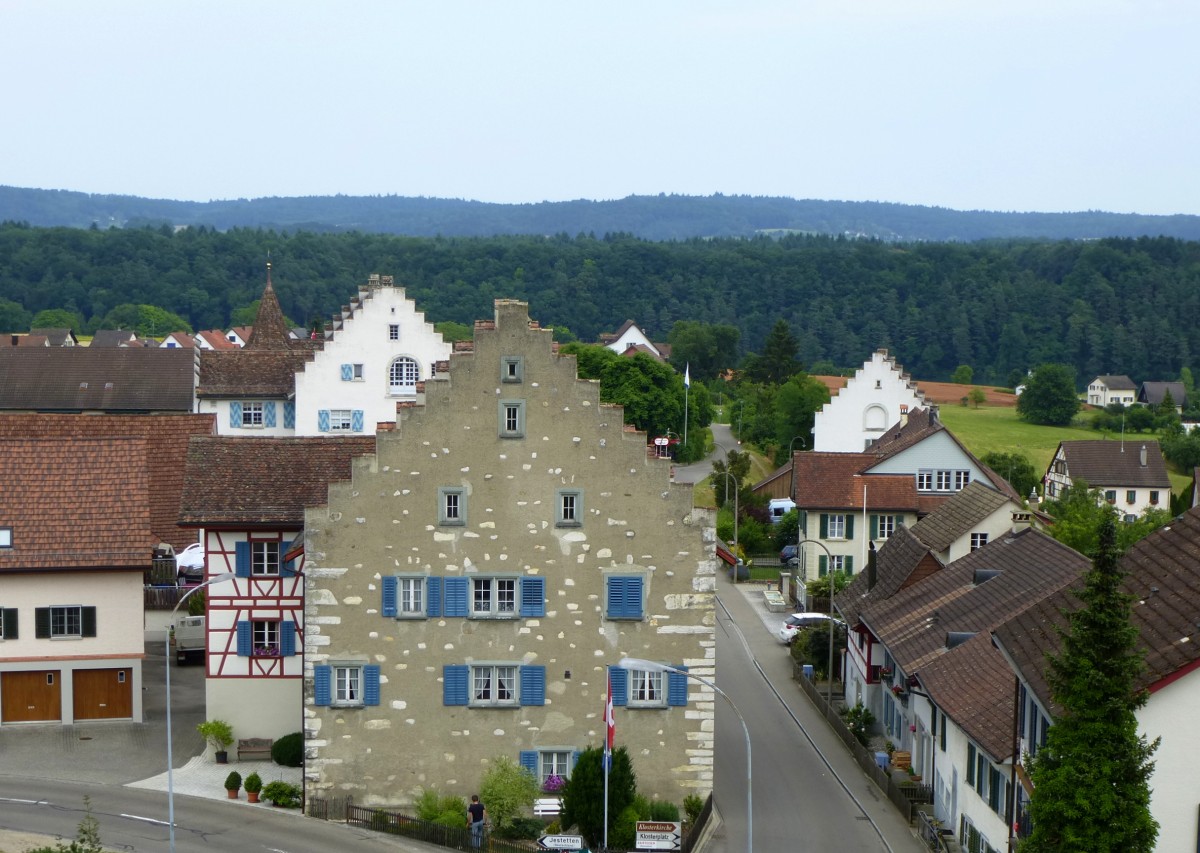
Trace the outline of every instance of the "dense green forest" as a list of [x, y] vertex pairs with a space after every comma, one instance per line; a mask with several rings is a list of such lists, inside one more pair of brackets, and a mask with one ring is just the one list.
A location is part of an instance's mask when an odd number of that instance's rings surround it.
[[1191, 240], [1200, 239], [1200, 217], [1189, 215], [1159, 216], [1091, 211], [1060, 213], [973, 211], [879, 202], [853, 202], [719, 194], [705, 197], [661, 194], [602, 201], [580, 200], [531, 204], [496, 204], [457, 199], [369, 196], [276, 197], [195, 202], [0, 186], [0, 221], [26, 222], [36, 226], [125, 227], [166, 224], [215, 227], [219, 230], [241, 227], [332, 233], [356, 231], [414, 236], [471, 236], [629, 233], [649, 240], [681, 240], [697, 237], [745, 237], [799, 233], [865, 237], [894, 241], [970, 241], [1001, 238], [1080, 239], [1111, 237], [1167, 236]]
[[976, 383], [1006, 384], [1015, 373], [1049, 361], [1074, 366], [1077, 386], [1102, 373], [1126, 373], [1138, 381], [1176, 379], [1200, 351], [1200, 243], [1161, 238], [1045, 242], [905, 243], [804, 236], [651, 242], [626, 235], [565, 237], [417, 238], [380, 235], [291, 233], [244, 229], [46, 229], [11, 223], [0, 226], [0, 331], [27, 331], [34, 314], [47, 309], [69, 309], [85, 331], [119, 305], [155, 305], [186, 319], [194, 330], [229, 326], [231, 314], [261, 296], [269, 252], [276, 291], [289, 318], [300, 326], [327, 318], [350, 298], [371, 272], [394, 275], [430, 320], [465, 323], [491, 316], [495, 297], [523, 298], [542, 325], [566, 328], [587, 342], [633, 318], [657, 340], [666, 340], [675, 323], [686, 320], [737, 327], [739, 356], [759, 351], [776, 320], [785, 320], [796, 338], [801, 365], [856, 367], [877, 347], [888, 347], [911, 374], [927, 380], [947, 379], [959, 365], [971, 365]]

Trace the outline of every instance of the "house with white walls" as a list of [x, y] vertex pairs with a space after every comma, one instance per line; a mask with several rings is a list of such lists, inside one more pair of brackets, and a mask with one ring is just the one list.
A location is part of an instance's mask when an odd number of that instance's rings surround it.
[[355, 461], [351, 482], [332, 484], [326, 505], [310, 508], [305, 516], [306, 586], [305, 676], [306, 796], [351, 796], [362, 805], [406, 804], [431, 784], [446, 794], [470, 795], [497, 756], [508, 756], [544, 781], [551, 775], [570, 777], [577, 753], [604, 742], [603, 711], [610, 684], [618, 741], [634, 757], [640, 793], [679, 804], [688, 793], [704, 798], [712, 789], [714, 698], [710, 688], [677, 673], [617, 666], [626, 657], [662, 662], [709, 679], [715, 671], [715, 520], [711, 511], [694, 509], [691, 486], [671, 482], [669, 460], [647, 457], [645, 434], [624, 429], [622, 408], [601, 403], [599, 383], [578, 379], [575, 357], [555, 354], [550, 330], [540, 328], [521, 301], [498, 300], [493, 321], [476, 322], [473, 350], [451, 354], [447, 373], [435, 374], [422, 404], [406, 409], [393, 431], [379, 432], [375, 457]]
[[620, 354], [624, 354], [632, 352], [643, 352], [660, 361], [666, 360], [670, 353], [670, 346], [664, 343], [654, 343], [649, 336], [631, 319], [626, 321], [615, 333], [605, 333], [600, 335], [600, 344]]
[[1152, 439], [1133, 438], [1129, 440], [1076, 440], [1060, 442], [1043, 478], [1044, 493], [1047, 500], [1060, 499], [1065, 490], [1077, 482], [1085, 482], [1088, 488], [1100, 491], [1099, 499], [1116, 508], [1123, 517], [1135, 518], [1150, 508], [1170, 510], [1171, 484], [1159, 443]]
[[[1147, 703], [1136, 712], [1139, 733], [1149, 741], [1162, 740], [1153, 757], [1155, 768], [1149, 780], [1151, 790], [1150, 811], [1159, 825], [1157, 851], [1193, 850], [1200, 838], [1200, 824], [1196, 804], [1194, 733], [1191, 721], [1200, 698], [1200, 632], [1197, 615], [1200, 610], [1200, 509], [1193, 508], [1135, 544], [1121, 559], [1122, 590], [1132, 598], [1131, 622], [1137, 632], [1136, 646], [1145, 662], [1135, 687], [1147, 691]], [[1061, 651], [1060, 629], [1066, 626], [1064, 612], [1076, 611], [1082, 604], [1071, 588], [1042, 600], [992, 631], [993, 641], [1017, 679], [1017, 689], [1008, 688], [1011, 715], [1019, 719], [1019, 757], [1036, 753], [1060, 711], [1048, 686], [1046, 656]], [[1022, 838], [1029, 833], [1028, 803], [1033, 787], [1023, 765], [1018, 769], [1015, 823]]]
[[1101, 408], [1115, 404], [1128, 407], [1135, 403], [1137, 394], [1137, 386], [1129, 376], [1123, 375], [1101, 375], [1092, 380], [1088, 385], [1087, 398], [1087, 404]]
[[889, 354], [887, 349], [879, 349], [815, 415], [811, 450], [831, 452], [861, 452], [883, 436], [888, 428], [900, 422], [903, 414], [927, 405], [923, 394], [917, 384]]
[[247, 437], [370, 435], [380, 426], [395, 423], [398, 409], [415, 404], [436, 364], [448, 358], [451, 347], [388, 276], [373, 275], [318, 339], [293, 337], [281, 309], [269, 275], [251, 336], [243, 347], [230, 351], [206, 349], [198, 353], [197, 411], [216, 413], [219, 433]]
[[280, 736], [301, 730], [304, 622], [304, 554], [299, 545], [306, 507], [325, 503], [329, 482], [349, 479], [353, 458], [374, 453], [375, 436], [336, 438], [281, 438], [195, 437], [189, 442], [184, 473], [187, 484], [181, 502], [180, 521], [205, 548], [206, 578], [229, 573], [236, 577], [206, 587], [206, 705], [208, 717], [230, 721], [238, 738]]

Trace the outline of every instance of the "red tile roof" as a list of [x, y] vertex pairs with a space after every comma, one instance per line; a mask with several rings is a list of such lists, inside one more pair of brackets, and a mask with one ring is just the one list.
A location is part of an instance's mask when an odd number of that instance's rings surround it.
[[873, 511], [900, 510], [917, 511], [919, 505], [915, 477], [910, 474], [883, 474], [861, 475], [862, 470], [877, 460], [871, 453], [814, 452], [794, 453], [795, 475], [795, 502], [803, 509], [862, 510], [866, 486], [866, 508]]
[[156, 542], [150, 526], [149, 482], [145, 438], [83, 438], [63, 439], [23, 438], [0, 440], [0, 482], [5, 483], [5, 500], [0, 512], [0, 525], [12, 528], [12, 548], [0, 549], [0, 573], [92, 569], [143, 570], [149, 567]]

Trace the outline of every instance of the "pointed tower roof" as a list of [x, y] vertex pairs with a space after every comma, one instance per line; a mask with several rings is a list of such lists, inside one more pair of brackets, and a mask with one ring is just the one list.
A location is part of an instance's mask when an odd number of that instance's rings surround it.
[[250, 338], [247, 342], [245, 349], [263, 351], [285, 351], [291, 349], [288, 325], [284, 317], [271, 281], [271, 263], [267, 262], [267, 279]]

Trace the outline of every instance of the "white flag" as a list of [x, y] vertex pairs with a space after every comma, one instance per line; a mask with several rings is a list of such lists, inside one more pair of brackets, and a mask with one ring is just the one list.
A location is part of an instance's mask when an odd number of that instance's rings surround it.
[[690, 362], [685, 365], [685, 371], [684, 382], [685, 388], [690, 388]]

